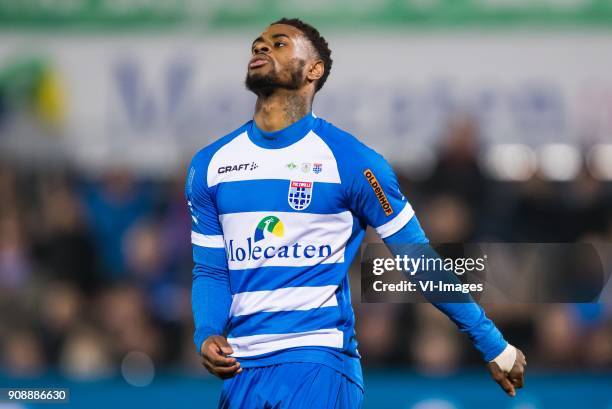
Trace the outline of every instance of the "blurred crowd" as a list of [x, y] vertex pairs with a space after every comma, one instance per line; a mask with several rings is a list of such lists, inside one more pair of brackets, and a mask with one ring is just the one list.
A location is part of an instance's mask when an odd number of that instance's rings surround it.
[[[193, 329], [190, 301], [191, 269], [190, 222], [183, 194], [184, 173], [163, 180], [139, 178], [126, 169], [113, 169], [94, 175], [63, 168], [26, 168], [7, 161], [0, 164], [0, 372], [13, 376], [36, 376], [52, 369], [74, 379], [94, 379], [115, 374], [126, 355], [135, 350], [148, 355], [157, 367], [203, 373], [192, 339]], [[438, 150], [438, 162], [430, 177], [416, 181], [407, 174], [398, 174], [404, 194], [409, 198], [431, 242], [499, 241], [562, 242], [597, 240], [612, 243], [612, 183], [598, 181], [585, 171], [571, 182], [547, 182], [537, 174], [526, 182], [497, 182], [484, 175], [478, 163], [477, 123], [464, 120], [450, 124]], [[366, 367], [410, 367], [427, 374], [446, 374], [467, 366], [481, 365], [481, 358], [449, 320], [428, 304], [360, 304], [359, 297], [358, 259], [351, 270], [359, 349]], [[484, 306], [510, 341], [525, 351], [530, 367], [566, 370], [612, 368], [612, 307], [601, 304], [510, 304]], [[378, 240], [369, 232], [366, 241]]]

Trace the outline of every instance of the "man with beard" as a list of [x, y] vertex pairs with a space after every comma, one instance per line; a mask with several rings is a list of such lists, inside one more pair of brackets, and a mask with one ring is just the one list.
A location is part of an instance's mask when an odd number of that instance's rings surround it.
[[[254, 118], [200, 151], [194, 157], [187, 176], [186, 195], [192, 218], [192, 238], [194, 262], [192, 299], [195, 327], [194, 340], [204, 366], [212, 373], [225, 380], [219, 408], [360, 408], [363, 396], [363, 383], [349, 290], [348, 270], [369, 224], [393, 251], [398, 243], [428, 243], [410, 204], [400, 191], [394, 172], [382, 157], [349, 134], [311, 113], [314, 95], [323, 87], [333, 65], [327, 42], [315, 28], [297, 19], [282, 19], [271, 24], [252, 44], [245, 86], [257, 95]], [[507, 342], [478, 305], [470, 300], [464, 303], [433, 302], [435, 306], [450, 317], [482, 353], [496, 382], [511, 396], [522, 386], [525, 360], [521, 352]]]

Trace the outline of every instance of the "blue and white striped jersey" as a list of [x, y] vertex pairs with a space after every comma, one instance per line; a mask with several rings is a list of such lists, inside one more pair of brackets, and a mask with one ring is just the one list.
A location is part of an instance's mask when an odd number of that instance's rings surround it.
[[[197, 347], [212, 333], [225, 334], [243, 367], [291, 361], [321, 362], [336, 367], [361, 383], [361, 378], [347, 272], [368, 225], [373, 226], [381, 237], [388, 237], [404, 227], [414, 215], [412, 208], [400, 191], [395, 175], [384, 158], [347, 133], [322, 119], [310, 114], [287, 128], [276, 132], [264, 133], [251, 121], [198, 152], [192, 161], [187, 179], [186, 194], [192, 217], [192, 241], [195, 264], [194, 277], [201, 268], [213, 268], [205, 274], [218, 282], [225, 282], [229, 290], [226, 301], [217, 293], [218, 305], [228, 304], [223, 309], [211, 304], [212, 311], [199, 311], [200, 293], [194, 288], [193, 299]], [[202, 316], [208, 314], [226, 314], [214, 328], [204, 328]]]

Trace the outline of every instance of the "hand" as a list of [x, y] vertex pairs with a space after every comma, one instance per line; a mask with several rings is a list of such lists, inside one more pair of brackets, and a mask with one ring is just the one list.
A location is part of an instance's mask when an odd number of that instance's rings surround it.
[[524, 383], [525, 368], [527, 364], [524, 354], [517, 348], [516, 351], [516, 356], [514, 364], [509, 372], [504, 372], [496, 362], [490, 362], [486, 365], [491, 373], [492, 377], [509, 396], [514, 397], [516, 394], [516, 389], [523, 387]]
[[227, 355], [233, 354], [233, 350], [227, 341], [225, 337], [217, 335], [212, 335], [205, 340], [202, 345], [200, 351], [202, 359], [202, 365], [212, 374], [222, 379], [228, 379], [243, 371], [236, 359]]

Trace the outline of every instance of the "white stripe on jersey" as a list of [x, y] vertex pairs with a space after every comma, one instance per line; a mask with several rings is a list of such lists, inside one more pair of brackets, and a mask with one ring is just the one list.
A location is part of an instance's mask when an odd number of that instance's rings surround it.
[[308, 310], [317, 308], [337, 306], [338, 304], [335, 292], [338, 287], [337, 285], [328, 285], [330, 286], [308, 287], [290, 287], [273, 290], [246, 292], [234, 294], [230, 311], [230, 316], [236, 316], [253, 314], [261, 312]]
[[343, 332], [335, 328], [331, 328], [297, 333], [269, 334], [246, 336], [227, 339], [234, 352], [231, 356], [236, 357], [243, 357], [254, 356], [282, 349], [305, 346], [322, 346], [339, 348], [343, 348]]
[[395, 233], [405, 226], [415, 214], [413, 209], [407, 201], [405, 205], [400, 213], [396, 215], [393, 219], [382, 225], [376, 228], [377, 233], [379, 234], [381, 238], [385, 238]]
[[[219, 149], [213, 156], [208, 167], [207, 176], [208, 187], [211, 187], [223, 182], [228, 182], [250, 180], [266, 180], [277, 179], [335, 183], [341, 183], [335, 157], [326, 143], [311, 130], [307, 135], [297, 142], [287, 147], [278, 149], [264, 149], [251, 142], [246, 131]], [[313, 163], [321, 164], [319, 174], [312, 171]], [[301, 166], [307, 166], [304, 170]]]
[[224, 248], [223, 235], [206, 235], [192, 231], [191, 234], [191, 238], [192, 244], [203, 247], [220, 248]]
[[[228, 261], [229, 270], [235, 270], [268, 266], [300, 267], [344, 262], [344, 253], [346, 244], [351, 235], [353, 224], [353, 217], [350, 211], [333, 214], [324, 214], [266, 211], [268, 212], [245, 212], [224, 214], [219, 216], [222, 227]], [[271, 215], [276, 216], [283, 225], [283, 234], [280, 238], [265, 231], [263, 240], [255, 241], [255, 232], [260, 221], [264, 218]]]

